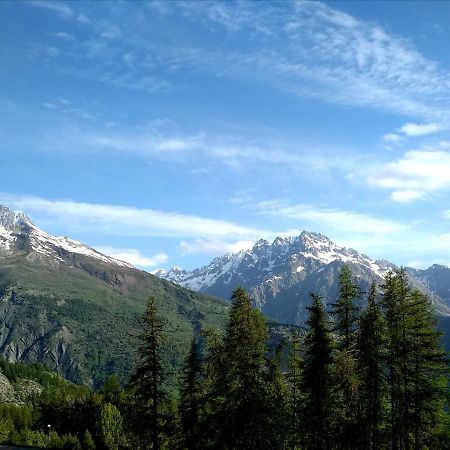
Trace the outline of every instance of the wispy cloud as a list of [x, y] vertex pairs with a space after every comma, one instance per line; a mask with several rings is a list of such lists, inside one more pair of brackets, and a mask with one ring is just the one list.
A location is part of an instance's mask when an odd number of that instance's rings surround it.
[[443, 124], [439, 123], [415, 124], [417, 123], [406, 123], [398, 130], [408, 136], [414, 136], [412, 137], [428, 135], [439, 132], [447, 128]]
[[397, 134], [393, 133], [389, 133], [384, 135], [383, 136], [383, 140], [388, 143], [392, 144], [396, 144], [401, 142], [403, 139], [403, 137]]
[[379, 168], [374, 170], [367, 178], [368, 183], [372, 185], [387, 189], [391, 191], [391, 199], [397, 202], [409, 202], [426, 198], [433, 194], [450, 188], [450, 152], [441, 150], [431, 151], [419, 150], [417, 151], [408, 151], [400, 158], [395, 161], [389, 162]]
[[[114, 152], [136, 157], [169, 159], [173, 162], [183, 162], [192, 163], [192, 156], [196, 157], [196, 168], [206, 162], [219, 162], [228, 168], [237, 169], [244, 167], [281, 166], [290, 170], [324, 173], [332, 169], [347, 172], [367, 164], [370, 156], [362, 152], [349, 158], [342, 157], [350, 151], [336, 147], [314, 146], [300, 143], [285, 142], [251, 141], [245, 136], [227, 136], [213, 135], [201, 130], [190, 134], [183, 133], [175, 126], [169, 123], [161, 126], [149, 123], [142, 126], [118, 127], [94, 127], [70, 122], [68, 125], [57, 129], [39, 130], [42, 142], [35, 147], [41, 147], [46, 151], [61, 151], [82, 153], [105, 152], [109, 153]], [[42, 105], [46, 108], [73, 114], [82, 114], [84, 118], [90, 118], [88, 110], [54, 102], [49, 102]]]
[[407, 229], [406, 225], [387, 219], [378, 218], [368, 214], [330, 208], [321, 208], [306, 204], [289, 205], [284, 200], [273, 200], [259, 203], [253, 206], [258, 213], [273, 216], [298, 220], [314, 226], [320, 230], [326, 229], [341, 232], [383, 234], [395, 233]]
[[254, 243], [254, 240], [239, 240], [232, 242], [221, 240], [196, 239], [192, 241], [181, 241], [179, 248], [181, 255], [204, 254], [202, 255], [217, 256], [229, 253], [235, 253], [241, 250], [244, 250], [252, 247]]
[[136, 249], [124, 248], [119, 248], [107, 246], [94, 246], [96, 250], [102, 253], [115, 258], [129, 263], [136, 267], [149, 268], [153, 268], [162, 264], [167, 263], [169, 258], [167, 254], [163, 253], [158, 253], [154, 255], [150, 256], [146, 256], [140, 251]]
[[56, 13], [61, 16], [67, 18], [74, 16], [74, 12], [72, 8], [68, 2], [64, 2], [53, 0], [55, 1], [49, 0], [29, 0], [27, 3], [35, 7], [43, 8], [52, 12]]
[[[119, 88], [139, 89], [150, 93], [173, 88], [172, 75], [178, 73], [205, 73], [212, 76], [251, 79], [256, 83], [262, 83], [288, 91], [295, 95], [314, 97], [333, 103], [373, 108], [433, 120], [449, 117], [448, 97], [450, 90], [450, 72], [419, 52], [410, 41], [388, 32], [379, 24], [362, 20], [319, 2], [205, 2], [166, 2], [163, 9], [144, 6], [123, 10], [121, 16], [127, 15], [127, 33], [117, 19], [117, 8], [128, 8], [127, 4], [114, 5], [113, 12], [102, 9], [104, 16], [91, 27], [89, 37], [81, 42], [74, 42], [71, 50], [66, 52], [66, 56], [72, 59], [72, 70], [80, 76], [101, 80]], [[145, 25], [159, 12], [166, 21], [168, 17], [177, 18], [179, 27], [189, 27], [195, 22], [199, 28], [212, 33], [242, 34], [247, 44], [238, 49], [220, 45], [211, 45], [207, 39], [200, 44], [187, 33], [183, 46], [169, 35], [159, 36], [159, 46], [152, 45], [151, 30]], [[66, 15], [77, 15], [66, 3], [44, 2], [42, 7], [67, 9]], [[77, 70], [82, 60], [89, 69]]]
[[45, 109], [56, 111], [59, 113], [66, 114], [74, 117], [91, 121], [95, 121], [96, 119], [95, 115], [90, 111], [87, 108], [75, 106], [73, 103], [64, 98], [61, 98], [51, 101], [44, 102], [42, 105]]
[[253, 239], [273, 234], [269, 231], [244, 226], [228, 221], [153, 209], [143, 209], [125, 206], [76, 202], [65, 200], [51, 200], [37, 197], [0, 194], [0, 203], [8, 205], [13, 208], [27, 212], [40, 223], [58, 223], [70, 231], [82, 231], [99, 232], [111, 235], [169, 237], [212, 238], [234, 240], [241, 239]]

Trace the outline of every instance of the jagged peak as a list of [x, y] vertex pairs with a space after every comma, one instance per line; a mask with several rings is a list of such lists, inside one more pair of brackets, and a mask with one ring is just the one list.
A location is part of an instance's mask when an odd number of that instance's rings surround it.
[[303, 230], [299, 236], [299, 238], [308, 240], [322, 241], [327, 243], [328, 244], [333, 244], [333, 243], [329, 237], [321, 233], [307, 231]]
[[294, 238], [291, 236], [287, 236], [281, 237], [283, 236], [277, 236], [273, 242], [272, 245], [275, 246], [282, 246], [288, 244], [290, 244], [293, 240]]
[[32, 222], [26, 214], [22, 212], [16, 212], [4, 205], [0, 205], [0, 225], [7, 229], [12, 230], [18, 226], [25, 224], [32, 225]]
[[263, 247], [270, 245], [268, 241], [264, 239], [260, 239], [254, 244], [253, 249]]

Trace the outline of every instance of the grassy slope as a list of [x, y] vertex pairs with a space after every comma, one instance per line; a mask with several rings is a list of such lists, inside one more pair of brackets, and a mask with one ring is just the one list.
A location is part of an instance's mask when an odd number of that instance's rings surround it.
[[[13, 359], [18, 357], [16, 347], [23, 347], [20, 359], [27, 361], [41, 361], [75, 381], [101, 385], [108, 374], [116, 372], [125, 381], [133, 368], [138, 330], [138, 319], [144, 310], [148, 296], [153, 295], [158, 301], [160, 315], [165, 319], [168, 329], [165, 346], [165, 355], [170, 368], [174, 371], [179, 368], [194, 330], [205, 324], [221, 328], [226, 318], [226, 304], [219, 300], [189, 291], [137, 270], [110, 266], [78, 256], [73, 262], [73, 267], [62, 264], [58, 267], [34, 262], [30, 263], [20, 257], [8, 260], [0, 265], [0, 292], [3, 298], [0, 307], [0, 321], [6, 326], [3, 331], [1, 352]], [[20, 344], [25, 339], [26, 345]]]

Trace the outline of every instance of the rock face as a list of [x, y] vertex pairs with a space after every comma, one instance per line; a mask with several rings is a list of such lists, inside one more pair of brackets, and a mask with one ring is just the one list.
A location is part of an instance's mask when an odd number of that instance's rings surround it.
[[198, 329], [206, 322], [215, 326], [222, 326], [226, 318], [227, 306], [218, 300], [193, 292], [137, 269], [127, 263], [102, 254], [83, 244], [68, 238], [51, 236], [34, 225], [28, 217], [0, 206], [0, 353], [12, 362], [40, 362], [72, 381], [100, 386], [109, 374], [117, 373], [125, 382], [134, 366], [138, 318], [143, 312], [148, 298], [151, 294], [157, 299], [160, 313], [169, 323], [174, 332], [169, 335], [167, 341], [167, 359], [175, 370], [181, 364], [193, 330]]
[[[337, 294], [337, 284], [339, 271], [344, 263], [349, 265], [362, 291], [366, 293], [372, 280], [381, 283], [383, 275], [396, 266], [384, 260], [376, 261], [359, 252], [336, 245], [327, 237], [321, 234], [303, 231], [299, 236], [283, 238], [277, 237], [272, 244], [264, 240], [260, 240], [250, 249], [216, 258], [210, 264], [192, 271], [187, 271], [177, 267], [168, 271], [158, 270], [154, 274], [189, 288], [227, 299], [237, 286], [243, 286], [249, 291], [256, 305], [267, 315], [284, 322], [302, 325], [306, 318], [310, 291], [323, 296], [326, 302], [333, 301]], [[411, 279], [414, 284], [429, 293], [431, 289], [437, 311], [444, 315], [450, 315], [450, 303], [446, 303], [430, 286], [426, 285], [416, 276], [411, 273]]]

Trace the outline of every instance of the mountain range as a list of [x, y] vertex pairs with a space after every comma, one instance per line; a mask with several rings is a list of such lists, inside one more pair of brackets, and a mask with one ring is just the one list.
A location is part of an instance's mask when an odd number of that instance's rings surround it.
[[[213, 259], [209, 264], [191, 271], [184, 270], [178, 267], [168, 270], [160, 269], [152, 272], [159, 277], [196, 291], [223, 298], [229, 298], [231, 292], [238, 286], [243, 286], [248, 290], [255, 303], [265, 314], [282, 322], [303, 325], [306, 319], [310, 292], [319, 293], [328, 304], [336, 298], [338, 287], [338, 276], [343, 264], [349, 265], [363, 293], [367, 291], [372, 280], [381, 285], [385, 274], [397, 266], [385, 260], [374, 260], [367, 256], [354, 250], [337, 245], [323, 234], [303, 231], [298, 237], [278, 237], [271, 243], [265, 240], [259, 240], [252, 248]], [[450, 269], [445, 266], [435, 265], [426, 270], [406, 268], [411, 284], [430, 295], [438, 315], [445, 317], [450, 316]]]
[[165, 356], [168, 366], [175, 372], [182, 363], [193, 332], [205, 325], [221, 328], [225, 323], [228, 307], [224, 302], [160, 279], [125, 262], [106, 256], [81, 243], [66, 237], [51, 236], [40, 229], [25, 215], [0, 206], [0, 353], [11, 362], [40, 362], [69, 379], [79, 383], [100, 386], [109, 374], [116, 373], [125, 382], [133, 369], [139, 329], [138, 323], [150, 294], [156, 298], [161, 316], [165, 318], [169, 327], [165, 342]]
[[[396, 266], [386, 261], [375, 261], [355, 251], [338, 246], [321, 234], [304, 232], [297, 237], [277, 238], [272, 244], [261, 239], [251, 249], [217, 258], [204, 267], [190, 271], [180, 269], [158, 270], [154, 275], [138, 269], [128, 263], [103, 254], [84, 244], [69, 238], [52, 236], [39, 228], [25, 215], [0, 205], [0, 354], [12, 362], [40, 362], [72, 381], [100, 387], [107, 376], [115, 372], [124, 383], [133, 370], [136, 354], [139, 319], [143, 312], [149, 295], [156, 298], [159, 312], [168, 324], [164, 347], [164, 359], [171, 372], [176, 373], [183, 363], [192, 335], [204, 327], [224, 328], [228, 313], [227, 300], [234, 288], [241, 285], [248, 289], [256, 305], [270, 318], [269, 327], [274, 345], [285, 337], [292, 325], [304, 325], [310, 290], [321, 294], [328, 303], [336, 295], [338, 274], [344, 262], [349, 264], [363, 291], [373, 279], [382, 283], [382, 275]], [[426, 270], [407, 269], [411, 282], [431, 295], [441, 322], [450, 329], [450, 268], [435, 265]]]

